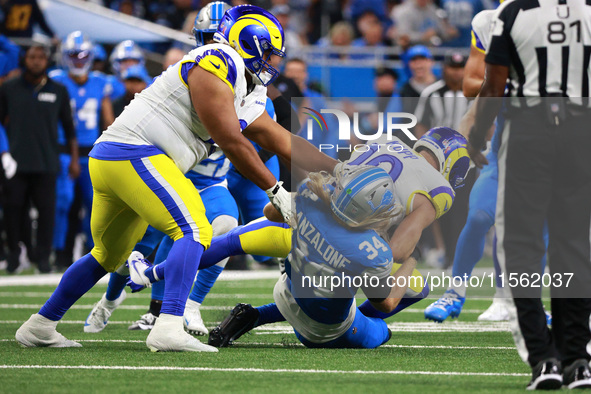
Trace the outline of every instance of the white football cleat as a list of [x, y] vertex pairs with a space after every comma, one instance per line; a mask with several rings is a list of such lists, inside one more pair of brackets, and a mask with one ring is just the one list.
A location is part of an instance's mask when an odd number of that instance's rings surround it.
[[15, 335], [16, 340], [24, 347], [57, 347], [61, 348], [72, 347], [83, 347], [80, 343], [68, 339], [56, 331], [58, 321], [52, 321], [39, 314], [33, 314], [17, 331]]
[[108, 301], [106, 298], [106, 292], [95, 305], [87, 317], [84, 326], [84, 332], [89, 333], [96, 333], [100, 332], [105, 328], [112, 313], [126, 298], [126, 293], [124, 289], [120, 296], [115, 301]]
[[147, 312], [147, 313], [141, 316], [139, 320], [138, 320], [128, 327], [129, 330], [150, 330], [153, 328], [158, 317], [154, 315], [150, 312]]
[[153, 352], [168, 352], [172, 351], [177, 352], [183, 351], [204, 352], [218, 352], [217, 348], [202, 343], [197, 339], [184, 331], [182, 321], [184, 317], [167, 314], [160, 314], [153, 328], [147, 338], [146, 343], [148, 348]]
[[209, 333], [208, 329], [205, 326], [201, 316], [200, 309], [201, 304], [197, 302], [191, 300], [187, 300], [183, 318], [184, 329], [191, 334], [201, 336], [208, 335]]
[[145, 259], [143, 254], [137, 251], [133, 251], [130, 255], [127, 261], [127, 265], [129, 270], [132, 292], [136, 292], [143, 288], [150, 287], [152, 285], [149, 279], [144, 272], [149, 268], [153, 266]]
[[491, 306], [476, 319], [479, 321], [509, 321], [510, 313], [505, 299], [494, 297]]

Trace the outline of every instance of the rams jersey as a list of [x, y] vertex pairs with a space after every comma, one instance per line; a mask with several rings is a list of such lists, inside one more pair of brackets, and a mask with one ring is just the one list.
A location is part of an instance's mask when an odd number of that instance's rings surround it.
[[[389, 276], [393, 266], [392, 252], [388, 244], [373, 230], [356, 231], [344, 227], [335, 222], [330, 208], [303, 184], [298, 191], [295, 204], [297, 217], [297, 223], [292, 234], [292, 251], [286, 265], [287, 279], [278, 281], [274, 291], [274, 298], [281, 313], [297, 332], [313, 342], [320, 343], [336, 339], [349, 329], [354, 319], [356, 311], [355, 295], [361, 286], [356, 279], [339, 286], [332, 286], [330, 280], [325, 282], [320, 278], [343, 277], [360, 277], [376, 278], [379, 282]], [[313, 282], [305, 278], [313, 278]], [[389, 294], [389, 288], [385, 290]]]
[[487, 53], [486, 52], [490, 44], [490, 30], [492, 18], [496, 10], [484, 10], [475, 15], [471, 23], [472, 31], [471, 33], [472, 37], [471, 45], [483, 53]]
[[[207, 187], [219, 184], [225, 181], [228, 172], [234, 168], [230, 161], [225, 156], [222, 151], [218, 149], [218, 150], [194, 166], [186, 175], [193, 183], [197, 189], [203, 189]], [[273, 103], [267, 96], [266, 101], [266, 110], [270, 117], [274, 119], [276, 118]], [[257, 144], [251, 141], [257, 151], [257, 152], [262, 148]]]
[[[491, 26], [495, 10], [484, 10], [477, 14], [472, 21], [472, 46], [484, 54], [486, 53], [489, 47], [491, 38]], [[495, 160], [500, 146], [500, 132], [495, 132], [492, 137], [490, 155], [486, 155], [493, 160]]]
[[452, 205], [455, 193], [447, 180], [420, 155], [410, 148], [399, 139], [395, 137], [388, 141], [385, 137], [379, 139], [374, 143], [366, 145], [368, 150], [360, 152], [355, 151], [347, 162], [354, 165], [371, 165], [381, 167], [388, 171], [394, 182], [395, 195], [397, 200], [405, 209], [406, 216], [413, 211], [414, 198], [418, 194], [424, 195], [430, 200], [434, 207], [438, 218], [448, 211]]
[[[91, 147], [100, 135], [101, 106], [103, 99], [111, 94], [111, 86], [103, 75], [99, 73], [89, 73], [88, 79], [84, 85], [77, 84], [68, 74], [66, 70], [54, 70], [49, 73], [49, 77], [58, 82], [66, 86], [70, 97], [72, 112], [74, 116], [77, 140], [80, 147]], [[58, 140], [60, 144], [65, 145], [66, 143], [63, 131], [60, 125]]]
[[192, 50], [182, 60], [165, 71], [147, 88], [137, 95], [110, 127], [102, 135], [97, 142], [110, 142], [134, 145], [147, 145], [157, 147], [172, 159], [181, 171], [185, 173], [211, 154], [214, 142], [193, 108], [187, 82], [189, 70], [197, 65], [217, 76], [231, 89], [234, 95], [234, 106], [242, 131], [264, 112], [266, 99], [266, 88], [257, 84], [252, 92], [248, 93], [243, 59], [230, 46], [222, 44], [210, 44]]

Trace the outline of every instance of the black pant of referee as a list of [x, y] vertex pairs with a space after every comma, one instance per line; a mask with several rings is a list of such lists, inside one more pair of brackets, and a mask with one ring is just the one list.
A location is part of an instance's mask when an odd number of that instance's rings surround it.
[[[503, 131], [501, 147], [499, 151], [499, 186], [496, 221], [498, 240], [497, 248], [500, 260], [505, 265], [506, 279], [510, 281], [512, 277], [529, 279], [529, 285], [522, 281], [518, 288], [511, 285], [518, 316], [519, 329], [514, 333], [520, 354], [534, 367], [544, 359], [556, 358], [566, 367], [578, 359], [591, 359], [586, 347], [591, 339], [590, 323], [591, 305], [591, 252], [590, 235], [591, 213], [591, 116], [569, 110], [565, 103], [558, 103], [565, 106], [564, 117], [556, 126], [547, 115], [547, 107], [543, 105], [536, 108], [510, 110]], [[542, 277], [536, 284], [532, 283], [541, 273], [540, 262], [546, 250], [543, 238], [543, 230], [546, 219], [549, 232], [548, 260], [551, 276]], [[548, 328], [541, 300], [541, 287], [551, 284], [552, 329]]]

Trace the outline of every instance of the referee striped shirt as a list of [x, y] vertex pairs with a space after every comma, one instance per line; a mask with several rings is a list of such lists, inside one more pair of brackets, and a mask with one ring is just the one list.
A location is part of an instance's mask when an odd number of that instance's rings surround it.
[[461, 90], [455, 91], [451, 90], [446, 84], [444, 80], [439, 80], [424, 89], [421, 93], [419, 101], [415, 110], [415, 115], [420, 123], [429, 128], [437, 126], [449, 127], [455, 130], [459, 128], [460, 122], [466, 111], [468, 106], [468, 102]]
[[492, 20], [491, 31], [491, 42], [485, 60], [489, 64], [507, 66], [510, 72], [509, 95], [515, 97], [543, 97], [552, 96], [575, 97], [589, 97], [589, 70], [591, 51], [591, 0], [514, 0], [504, 2], [497, 10]]

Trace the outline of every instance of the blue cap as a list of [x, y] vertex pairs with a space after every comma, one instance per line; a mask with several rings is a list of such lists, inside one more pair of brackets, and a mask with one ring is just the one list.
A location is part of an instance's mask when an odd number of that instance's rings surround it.
[[127, 68], [122, 74], [120, 79], [125, 80], [133, 78], [138, 79], [143, 81], [150, 85], [151, 80], [152, 80], [144, 66], [140, 65], [134, 65]]
[[406, 52], [405, 57], [408, 61], [409, 61], [417, 57], [421, 57], [429, 59], [433, 58], [431, 53], [429, 49], [425, 46], [421, 45], [417, 45], [412, 47]]

